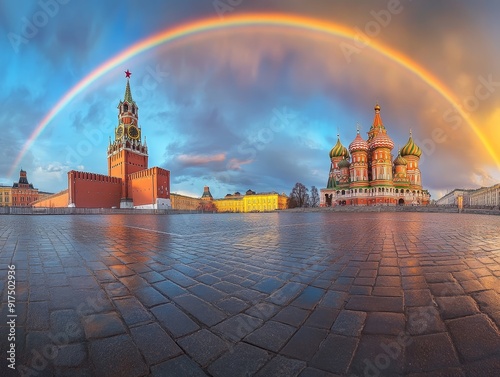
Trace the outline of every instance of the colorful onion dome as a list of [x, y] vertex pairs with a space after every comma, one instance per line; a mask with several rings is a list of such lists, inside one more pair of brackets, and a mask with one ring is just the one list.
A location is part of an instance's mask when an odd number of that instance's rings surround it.
[[338, 165], [339, 169], [345, 168], [349, 168], [350, 164], [350, 162], [345, 158], [339, 162]]
[[368, 143], [360, 136], [359, 129], [356, 137], [353, 141], [349, 146], [349, 150], [351, 153], [357, 151], [368, 151], [369, 147]]
[[388, 148], [392, 150], [394, 147], [394, 143], [390, 137], [384, 132], [381, 129], [375, 136], [372, 140], [370, 144], [370, 149], [384, 148]]
[[410, 135], [409, 139], [407, 143], [401, 150], [401, 155], [404, 156], [409, 156], [409, 155], [413, 156], [420, 157], [422, 153], [422, 151], [414, 142], [412, 138], [411, 132], [410, 130]]
[[341, 143], [339, 137], [337, 141], [337, 142], [330, 152], [330, 158], [339, 157], [349, 158], [349, 153], [347, 149]]
[[394, 165], [407, 165], [407, 160], [401, 156], [401, 153], [399, 153], [397, 157], [394, 161]]

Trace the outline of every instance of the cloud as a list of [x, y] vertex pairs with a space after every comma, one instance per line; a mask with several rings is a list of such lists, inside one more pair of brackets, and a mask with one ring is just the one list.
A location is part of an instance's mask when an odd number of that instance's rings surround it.
[[220, 162], [225, 160], [225, 154], [223, 153], [212, 155], [191, 155], [183, 154], [178, 156], [177, 159], [183, 166], [196, 166], [203, 165], [207, 164], [211, 162]]
[[241, 166], [247, 164], [249, 164], [253, 162], [253, 160], [240, 160], [236, 158], [233, 158], [229, 160], [228, 165], [228, 169], [233, 170], [241, 170]]

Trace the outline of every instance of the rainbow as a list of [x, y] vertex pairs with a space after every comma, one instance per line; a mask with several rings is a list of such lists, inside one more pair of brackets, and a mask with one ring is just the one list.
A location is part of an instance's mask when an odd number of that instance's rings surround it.
[[[37, 125], [17, 156], [8, 175], [11, 176], [23, 157], [46, 127], [62, 109], [80, 93], [102, 76], [131, 58], [141, 53], [168, 42], [207, 32], [228, 28], [233, 28], [263, 26], [276, 26], [282, 28], [291, 28], [306, 31], [321, 33], [332, 36], [341, 37], [354, 40], [358, 37], [355, 32], [341, 25], [301, 16], [281, 14], [263, 14], [259, 13], [234, 16], [222, 19], [218, 17], [199, 20], [167, 29], [136, 43], [105, 62], [86, 76], [65, 94]], [[433, 75], [401, 53], [372, 39], [367, 47], [374, 50], [403, 67], [418, 77], [432, 88], [451, 104], [468, 124], [481, 141], [499, 167], [500, 161], [487, 139], [464, 111], [458, 105], [452, 93]]]

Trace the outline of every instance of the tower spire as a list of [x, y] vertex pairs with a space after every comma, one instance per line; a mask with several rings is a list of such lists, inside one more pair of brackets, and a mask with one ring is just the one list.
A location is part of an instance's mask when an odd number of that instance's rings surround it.
[[132, 73], [127, 69], [127, 71], [125, 71], [125, 73], [127, 80], [126, 88], [125, 92], [124, 101], [131, 103], [133, 102], [129, 80], [130, 82], [130, 77]]
[[130, 86], [129, 79], [127, 78], [126, 90], [125, 91], [124, 101], [131, 103], [133, 102]]

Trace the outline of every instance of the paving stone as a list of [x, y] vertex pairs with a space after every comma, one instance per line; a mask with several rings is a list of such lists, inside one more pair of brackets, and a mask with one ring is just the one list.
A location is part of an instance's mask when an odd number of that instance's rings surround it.
[[367, 311], [365, 312], [374, 311], [402, 312], [403, 312], [403, 297], [363, 296], [353, 296], [349, 298], [348, 302], [345, 307], [347, 309], [352, 310]]
[[366, 318], [366, 313], [358, 311], [342, 310], [338, 315], [331, 329], [332, 333], [338, 334], [346, 336], [351, 336], [356, 337], [360, 335]]
[[211, 361], [228, 351], [228, 343], [216, 335], [205, 329], [203, 329], [195, 333], [187, 336], [178, 341], [179, 345], [200, 365], [205, 366]]
[[192, 292], [197, 296], [203, 300], [212, 303], [216, 301], [218, 301], [226, 297], [226, 294], [223, 292], [213, 288], [204, 284], [199, 284], [192, 286], [188, 289]]
[[312, 309], [318, 304], [325, 292], [325, 290], [320, 288], [310, 286], [305, 288], [302, 292], [291, 304], [300, 308], [307, 309]]
[[496, 291], [499, 295], [500, 293], [500, 279], [499, 277], [491, 276], [486, 276], [488, 277], [483, 277], [479, 278], [480, 283], [487, 289], [491, 289]]
[[98, 284], [93, 278], [86, 276], [80, 276], [76, 277], [72, 276], [73, 277], [69, 277], [69, 283], [72, 288], [77, 289], [98, 289], [99, 285]]
[[190, 277], [194, 278], [202, 274], [202, 272], [197, 269], [192, 267], [188, 265], [182, 264], [176, 264], [172, 266], [172, 267], [178, 270], [184, 274]]
[[246, 377], [254, 374], [266, 363], [270, 356], [267, 352], [254, 346], [243, 343], [240, 343], [234, 347], [233, 352], [222, 356], [209, 366], [208, 371], [211, 375], [218, 377]]
[[131, 276], [135, 274], [136, 273], [125, 265], [111, 265], [113, 266], [109, 266], [109, 268], [115, 276], [119, 277], [118, 278], [127, 276]]
[[150, 286], [147, 286], [134, 291], [134, 294], [143, 305], [149, 308], [158, 305], [168, 303], [170, 299], [168, 299], [160, 293], [154, 288]]
[[272, 303], [279, 305], [284, 305], [288, 303], [296, 297], [306, 286], [302, 284], [294, 282], [289, 282], [282, 287], [275, 291], [268, 299]]
[[326, 337], [328, 333], [325, 329], [320, 329], [304, 326], [302, 326], [293, 336], [280, 352], [282, 354], [297, 359], [308, 361], [312, 358], [317, 351], [321, 343]]
[[439, 307], [440, 312], [443, 319], [448, 319], [467, 316], [479, 313], [476, 302], [470, 297], [466, 296], [454, 296], [452, 297], [437, 297], [436, 301]]
[[282, 280], [271, 277], [263, 279], [253, 286], [252, 288], [261, 292], [269, 294], [275, 291], [283, 285], [283, 281]]
[[417, 289], [415, 290], [405, 290], [404, 293], [405, 306], [428, 306], [433, 305], [433, 300], [429, 289]]
[[482, 284], [478, 281], [472, 280], [467, 280], [465, 281], [460, 281], [460, 285], [461, 285], [465, 293], [468, 293], [481, 291], [485, 289]]
[[267, 302], [261, 302], [254, 305], [247, 310], [246, 313], [247, 314], [251, 316], [259, 318], [263, 320], [267, 320], [273, 316], [280, 310], [280, 306]]
[[449, 320], [446, 323], [450, 331], [452, 339], [461, 356], [468, 361], [472, 361], [494, 355], [500, 356], [500, 335], [487, 316], [482, 314]]
[[473, 293], [472, 296], [479, 305], [480, 309], [486, 313], [491, 315], [497, 312], [500, 312], [500, 295], [495, 292], [494, 290], [482, 291], [484, 292]]
[[229, 297], [229, 298], [221, 300], [215, 303], [215, 306], [227, 313], [233, 315], [241, 312], [247, 309], [249, 306], [247, 303], [237, 298], [233, 297]]
[[118, 279], [108, 270], [99, 270], [101, 271], [96, 271], [95, 274], [97, 281], [102, 282], [114, 282]]
[[[198, 281], [205, 284], [212, 285], [216, 288], [220, 290], [224, 290], [219, 287], [216, 287], [215, 284], [221, 281], [220, 278], [214, 276], [210, 274], [204, 274], [199, 276], [195, 279]], [[237, 285], [238, 289], [242, 289], [238, 286]]]
[[130, 292], [126, 286], [125, 286], [120, 282], [113, 282], [104, 285], [104, 288], [108, 295], [114, 298], [119, 297], [127, 296], [130, 295]]
[[188, 293], [188, 291], [176, 284], [170, 281], [166, 280], [167, 281], [163, 281], [153, 284], [153, 287], [162, 293], [162, 294], [171, 299], [178, 296], [183, 295]]
[[169, 280], [184, 288], [197, 284], [197, 281], [176, 270], [172, 269], [169, 270], [162, 273], [168, 280]]
[[104, 377], [108, 376], [112, 377], [117, 376], [128, 376], [132, 377], [145, 375], [148, 371], [148, 367], [144, 362], [137, 348], [130, 337], [127, 334], [103, 339], [95, 340], [90, 343], [90, 354], [94, 367], [94, 375], [102, 376]]
[[272, 318], [274, 320], [297, 327], [301, 325], [309, 314], [309, 311], [295, 307], [291, 306], [287, 306]]
[[60, 367], [77, 367], [81, 365], [86, 361], [87, 357], [87, 350], [86, 346], [82, 343], [78, 343], [74, 344], [65, 344], [58, 346], [57, 356], [53, 360], [54, 365]]
[[384, 275], [399, 276], [400, 274], [400, 269], [397, 267], [391, 267], [381, 266], [378, 271], [379, 276], [380, 275]]
[[267, 295], [258, 291], [251, 289], [246, 289], [246, 288], [232, 294], [232, 296], [236, 297], [245, 301], [249, 303], [254, 303], [259, 301], [266, 297], [267, 297]]
[[378, 286], [374, 287], [371, 293], [371, 295], [375, 296], [394, 297], [401, 297], [403, 296], [403, 292], [401, 288], [399, 287], [383, 287]]
[[261, 319], [244, 314], [239, 314], [229, 318], [213, 327], [212, 330], [223, 336], [226, 339], [236, 342], [240, 340], [247, 335], [262, 325], [263, 321]]
[[444, 283], [435, 283], [429, 284], [429, 288], [434, 296], [438, 297], [439, 296], [451, 296], [464, 295], [464, 291], [462, 287], [456, 282], [448, 282]]
[[244, 341], [265, 349], [275, 352], [278, 352], [296, 331], [296, 327], [273, 321], [268, 321], [261, 327], [254, 331], [244, 338]]
[[226, 316], [223, 312], [206, 302], [202, 300], [195, 296], [189, 295], [184, 296], [179, 296], [174, 298], [173, 300], [190, 314], [202, 323], [208, 326], [212, 326], [224, 320]]
[[131, 291], [132, 291], [145, 287], [149, 286], [149, 284], [146, 280], [141, 277], [137, 275], [132, 275], [134, 276], [129, 276], [120, 278], [119, 281]]
[[134, 297], [129, 297], [127, 298], [119, 299], [114, 301], [121, 315], [125, 321], [125, 323], [129, 326], [139, 323], [151, 320], [151, 316], [145, 309], [138, 300]]
[[354, 278], [350, 277], [340, 277], [332, 284], [331, 288], [336, 291], [349, 291], [350, 287], [353, 283], [354, 282]]
[[438, 334], [432, 334], [412, 337], [406, 347], [406, 372], [430, 372], [436, 370], [460, 366], [460, 362], [456, 353], [453, 345], [447, 334], [442, 333]]
[[109, 313], [101, 314], [94, 314], [83, 318], [82, 321], [84, 328], [85, 334], [87, 338], [101, 338], [124, 333], [126, 332], [126, 329], [118, 315], [114, 312]]
[[203, 377], [207, 376], [199, 366], [187, 356], [182, 355], [174, 359], [172, 359], [151, 367], [151, 377], [182, 376], [199, 377]]
[[[226, 281], [220, 281], [214, 284], [213, 285], [213, 287], [218, 290], [226, 293], [231, 294], [240, 290], [241, 290], [241, 286], [236, 284], [231, 283]], [[205, 284], [211, 284], [213, 283], [206, 283], [205, 281]]]
[[419, 275], [415, 275], [417, 276], [403, 276], [402, 279], [402, 286], [404, 290], [423, 289], [427, 289], [428, 285], [424, 277]]
[[438, 310], [433, 306], [427, 306], [425, 307], [411, 307], [407, 308], [407, 330], [409, 334], [414, 335], [419, 335], [443, 332], [446, 331], [446, 327], [439, 314]]
[[349, 369], [349, 375], [364, 376], [399, 376], [403, 374], [404, 366], [404, 358], [406, 342], [408, 338], [382, 335], [367, 335], [362, 336]]
[[478, 361], [472, 362], [465, 364], [464, 368], [466, 372], [467, 376], [497, 376], [500, 369], [500, 357], [496, 356], [494, 356], [484, 359]]
[[28, 305], [27, 326], [28, 330], [48, 330], [50, 325], [49, 306], [48, 302], [44, 301], [42, 302], [30, 302]]
[[372, 294], [373, 288], [370, 286], [351, 286], [349, 290], [349, 294], [354, 295], [352, 294], [363, 295], [368, 295]]
[[50, 329], [51, 333], [60, 337], [65, 340], [60, 343], [67, 343], [80, 342], [85, 340], [85, 334], [84, 329], [82, 325], [80, 316], [77, 314], [76, 310], [70, 309], [65, 310], [61, 310], [50, 313]]
[[303, 325], [307, 326], [325, 329], [330, 329], [338, 315], [340, 311], [335, 309], [328, 309], [324, 307], [317, 307], [311, 314]]
[[358, 344], [358, 339], [350, 337], [346, 337], [338, 335], [329, 335], [321, 345], [318, 351], [313, 358], [310, 363], [311, 366], [334, 373], [341, 374], [346, 374]]
[[338, 375], [311, 367], [306, 367], [299, 375], [299, 377], [338, 377]]
[[278, 355], [270, 361], [258, 372], [256, 376], [265, 377], [271, 376], [276, 377], [295, 377], [306, 367], [306, 363], [303, 361], [291, 359]]
[[199, 329], [199, 326], [184, 313], [173, 304], [163, 304], [155, 307], [151, 309], [152, 312], [159, 321], [163, 327], [169, 331], [175, 337], [180, 337], [186, 335]]
[[397, 336], [405, 331], [405, 319], [404, 314], [400, 313], [380, 312], [372, 312], [368, 313], [363, 330], [363, 333], [372, 334], [394, 335]]
[[344, 305], [348, 298], [348, 294], [344, 292], [332, 291], [331, 290], [326, 292], [320, 304], [320, 306], [327, 308], [335, 309], [339, 309], [343, 308]]
[[357, 285], [366, 286], [373, 286], [375, 285], [376, 277], [357, 277], [354, 281], [353, 283]]
[[149, 272], [141, 273], [141, 277], [150, 284], [158, 282], [165, 280], [165, 277], [159, 273], [155, 271], [147, 271]]
[[149, 365], [157, 364], [180, 354], [182, 351], [167, 333], [156, 323], [152, 323], [132, 328], [130, 331], [133, 339], [139, 348], [139, 349]]
[[375, 285], [379, 287], [400, 287], [401, 285], [401, 278], [398, 276], [381, 276], [379, 275], [376, 279]]
[[378, 273], [377, 269], [361, 269], [358, 274], [358, 277], [364, 277], [375, 278], [378, 274]]

